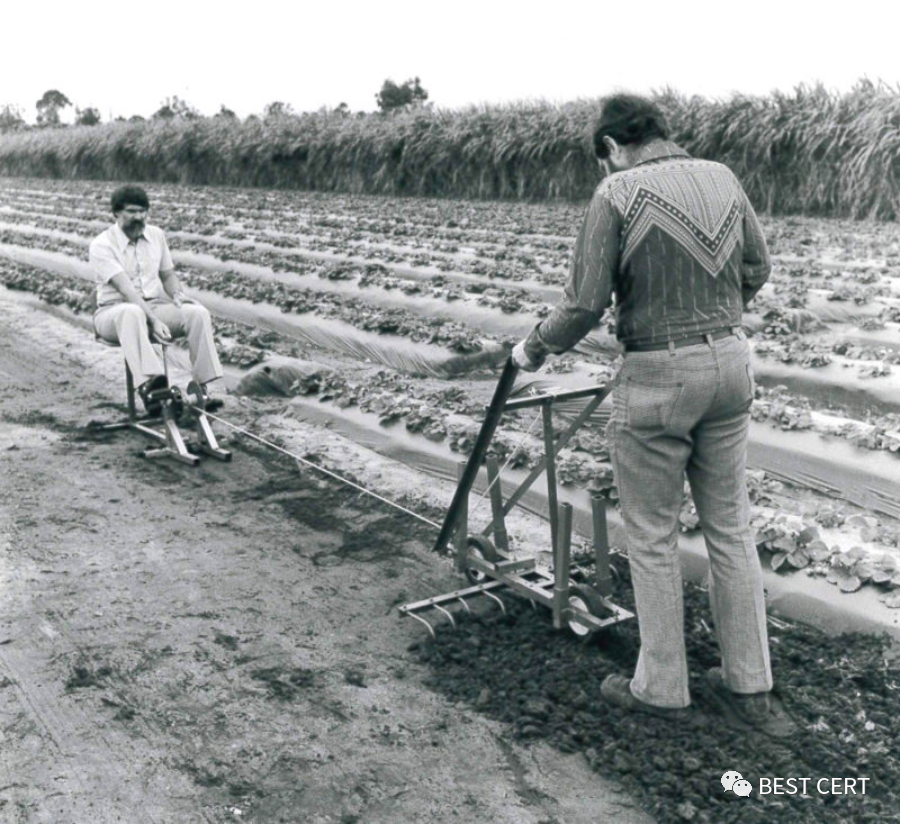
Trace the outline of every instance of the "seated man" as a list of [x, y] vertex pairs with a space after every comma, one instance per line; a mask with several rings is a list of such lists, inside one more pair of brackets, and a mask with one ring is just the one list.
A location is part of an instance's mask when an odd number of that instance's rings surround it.
[[163, 231], [145, 222], [149, 206], [148, 196], [142, 188], [130, 185], [121, 187], [112, 194], [111, 207], [115, 223], [91, 242], [89, 257], [97, 282], [97, 309], [94, 315], [94, 331], [103, 339], [120, 345], [148, 412], [154, 413], [159, 408], [147, 402], [150, 391], [166, 387], [163, 364], [151, 344], [151, 335], [160, 342], [168, 343], [176, 336], [187, 336], [193, 377], [202, 386], [223, 376], [223, 372], [215, 347], [209, 311], [184, 297]]

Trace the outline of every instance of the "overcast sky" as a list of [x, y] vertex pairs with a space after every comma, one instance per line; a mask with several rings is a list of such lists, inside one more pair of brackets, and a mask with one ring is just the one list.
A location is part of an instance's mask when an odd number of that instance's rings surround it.
[[376, 109], [375, 95], [386, 77], [401, 82], [418, 74], [433, 103], [443, 108], [540, 98], [556, 102], [602, 95], [618, 88], [641, 92], [669, 85], [685, 93], [724, 98], [734, 92], [761, 94], [819, 80], [832, 90], [847, 90], [861, 77], [900, 83], [900, 5], [894, 0], [860, 0], [839, 4], [785, 0], [730, 1], [680, 0], [501, 2], [402, 0], [279, 2], [260, 0], [226, 3], [163, 0], [136, 2], [6, 0], [0, 15], [0, 104], [19, 105], [27, 122], [35, 121], [35, 103], [47, 89], [59, 89], [79, 108], [96, 107], [104, 118], [152, 114], [168, 96], [176, 95], [206, 114], [214, 114], [223, 103], [241, 116], [260, 112], [267, 103], [280, 100], [303, 112], [345, 102], [353, 111]]

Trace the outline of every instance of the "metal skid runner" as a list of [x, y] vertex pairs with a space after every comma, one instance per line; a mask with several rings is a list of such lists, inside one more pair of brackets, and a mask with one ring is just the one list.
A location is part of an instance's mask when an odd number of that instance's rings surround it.
[[[193, 380], [189, 383], [184, 393], [177, 387], [168, 387], [153, 391], [148, 396], [148, 400], [160, 404], [160, 414], [143, 417], [137, 415], [133, 377], [126, 364], [128, 417], [121, 422], [98, 425], [96, 429], [106, 431], [131, 429], [162, 442], [162, 446], [144, 449], [143, 456], [150, 458], [170, 458], [194, 466], [200, 462], [199, 452], [223, 461], [231, 461], [232, 452], [219, 446], [205, 411], [209, 399], [203, 387]], [[194, 442], [186, 441], [179, 426], [178, 420], [188, 417], [193, 426], [196, 438]]]
[[[444, 552], [453, 537], [457, 571], [465, 574], [472, 586], [399, 607], [400, 613], [418, 619], [434, 635], [434, 626], [421, 614], [432, 611], [456, 624], [449, 607], [458, 605], [470, 612], [467, 599], [484, 596], [494, 600], [505, 611], [497, 592], [508, 590], [551, 609], [554, 628], [567, 626], [577, 635], [584, 636], [633, 617], [633, 613], [609, 601], [613, 588], [610, 572], [605, 500], [601, 495], [592, 496], [593, 543], [595, 559], [595, 587], [570, 581], [570, 556], [572, 532], [572, 505], [557, 502], [556, 454], [588, 419], [610, 391], [606, 385], [508, 400], [518, 370], [510, 358], [505, 367], [470, 457], [461, 472], [461, 477], [435, 546], [436, 551]], [[468, 497], [503, 412], [540, 406], [543, 422], [544, 456], [507, 500], [503, 501], [496, 458], [487, 458], [486, 462], [493, 520], [477, 535], [468, 535]], [[504, 519], [540, 475], [546, 471], [553, 561], [553, 574], [536, 566], [535, 558], [517, 559], [511, 557]], [[552, 410], [554, 404], [581, 398], [590, 399], [574, 421], [558, 438], [553, 437]], [[493, 543], [487, 536], [493, 532]]]

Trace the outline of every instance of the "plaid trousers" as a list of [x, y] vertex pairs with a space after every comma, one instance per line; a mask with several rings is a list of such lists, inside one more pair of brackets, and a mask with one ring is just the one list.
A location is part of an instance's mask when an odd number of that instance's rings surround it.
[[741, 332], [715, 341], [671, 350], [626, 353], [613, 398], [613, 412], [608, 429], [611, 456], [622, 509], [642, 644], [630, 690], [641, 701], [663, 707], [684, 707], [690, 703], [684, 635], [682, 574], [677, 545], [685, 472], [695, 502], [710, 561], [710, 600], [726, 683], [736, 693], [768, 692], [772, 685], [761, 566], [752, 533], [745, 470], [750, 407], [754, 387], [746, 336]]

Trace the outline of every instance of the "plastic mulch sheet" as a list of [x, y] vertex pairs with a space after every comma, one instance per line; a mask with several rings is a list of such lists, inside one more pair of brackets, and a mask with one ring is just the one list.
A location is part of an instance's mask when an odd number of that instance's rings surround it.
[[[764, 577], [771, 611], [784, 618], [814, 624], [833, 633], [851, 631], [888, 632], [900, 638], [900, 611], [891, 611], [877, 600], [877, 591], [868, 586], [851, 595], [842, 594], [835, 586], [801, 572], [785, 575], [770, 571], [764, 561]], [[463, 456], [450, 450], [447, 446], [410, 433], [399, 423], [387, 427], [379, 425], [377, 418], [352, 407], [341, 409], [310, 396], [294, 398], [290, 403], [291, 414], [316, 425], [325, 425], [355, 442], [431, 476], [455, 483]], [[698, 532], [680, 535], [679, 546], [686, 578], [696, 581], [704, 581], [709, 573], [704, 542]], [[589, 491], [571, 486], [560, 486], [559, 501], [572, 503], [574, 530], [587, 539], [591, 531], [591, 505]], [[544, 518], [548, 516], [545, 480], [541, 476], [519, 503], [525, 509]], [[613, 507], [608, 507], [610, 538], [612, 546], [624, 546], [621, 520]], [[510, 495], [526, 476], [524, 470], [506, 469], [502, 480], [504, 496]], [[489, 508], [485, 506], [470, 526], [469, 532], [478, 532], [489, 520]], [[481, 495], [486, 488], [486, 475], [482, 470], [472, 495]], [[448, 488], [448, 506], [451, 495]]]

